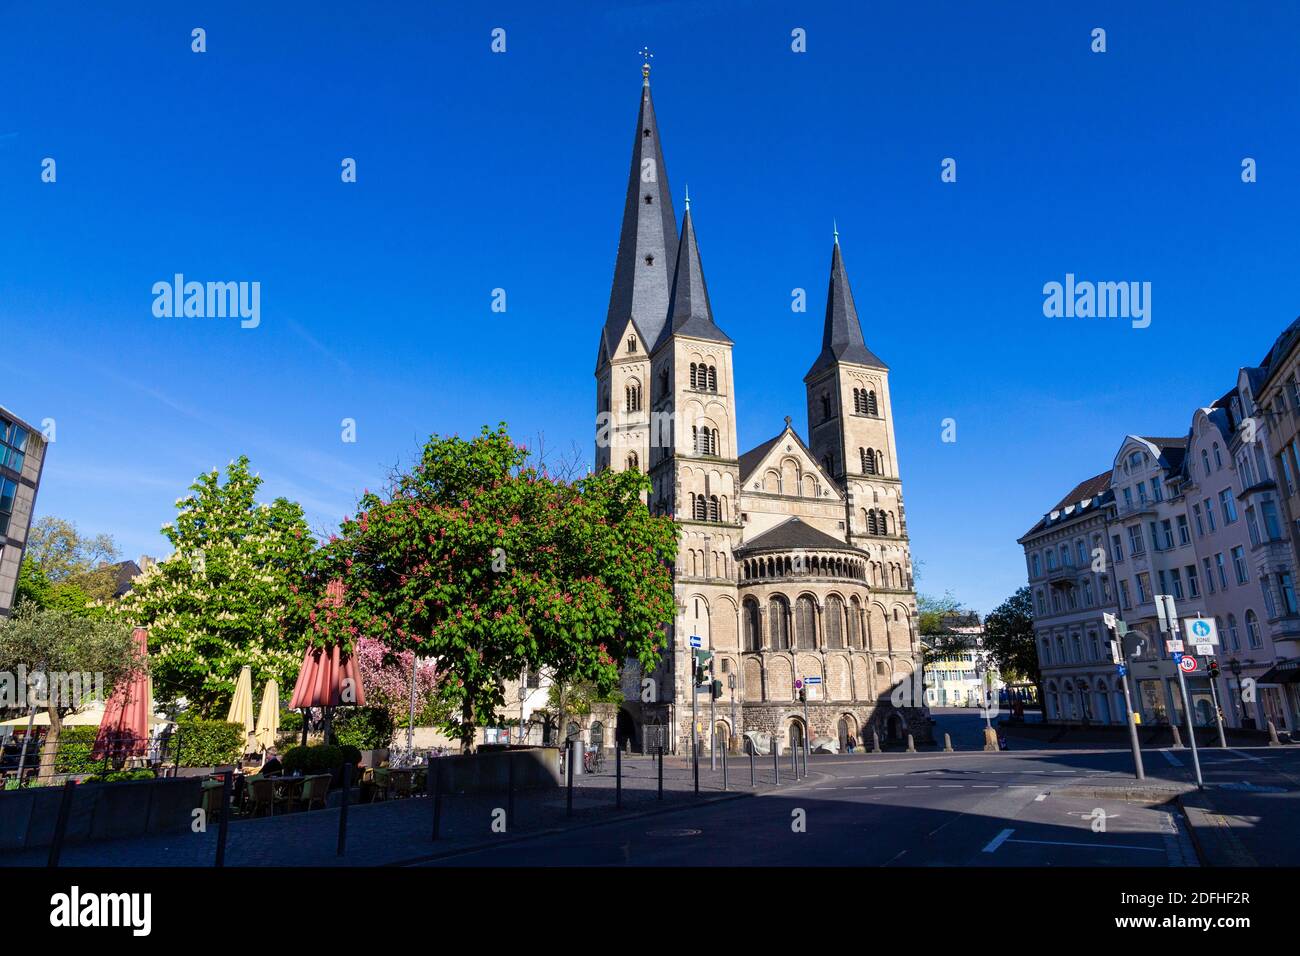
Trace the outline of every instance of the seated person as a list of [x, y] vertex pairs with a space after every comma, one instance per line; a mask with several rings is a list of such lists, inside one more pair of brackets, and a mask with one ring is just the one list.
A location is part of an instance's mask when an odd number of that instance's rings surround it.
[[263, 765], [258, 772], [264, 776], [278, 776], [283, 774], [283, 768], [276, 751], [272, 748], [266, 751]]

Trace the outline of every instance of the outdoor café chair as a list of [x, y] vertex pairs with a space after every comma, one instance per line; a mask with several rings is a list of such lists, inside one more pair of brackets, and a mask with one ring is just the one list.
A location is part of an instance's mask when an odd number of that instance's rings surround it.
[[390, 787], [394, 796], [403, 797], [408, 797], [412, 796], [413, 790], [413, 772], [395, 772], [390, 774]]
[[309, 776], [304, 782], [299, 799], [304, 809], [309, 811], [315, 802], [319, 802], [322, 809], [326, 809], [328, 792], [330, 786], [331, 778], [329, 774]]
[[274, 783], [271, 779], [256, 776], [246, 778], [249, 797], [249, 811], [251, 816], [257, 816], [263, 808], [269, 813], [274, 814], [273, 806], [275, 798]]
[[209, 821], [219, 819], [222, 811], [222, 796], [224, 789], [223, 785], [210, 782], [204, 784], [201, 795], [201, 807], [205, 820]]
[[375, 788], [373, 800], [385, 800], [388, 798], [391, 781], [391, 774], [389, 768], [383, 767], [373, 769], [373, 780]]

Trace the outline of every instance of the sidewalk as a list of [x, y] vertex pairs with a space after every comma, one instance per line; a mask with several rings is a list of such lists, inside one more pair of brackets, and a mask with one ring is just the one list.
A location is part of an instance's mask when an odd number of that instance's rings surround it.
[[[694, 792], [691, 763], [680, 757], [664, 758], [664, 799], [657, 799], [657, 762], [650, 757], [632, 756], [623, 759], [623, 810], [616, 809], [613, 758], [601, 774], [575, 777], [572, 817], [566, 813], [566, 788], [516, 794], [513, 819], [506, 820], [507, 794], [443, 796], [439, 840], [432, 840], [433, 800], [423, 796], [348, 807], [346, 854], [336, 855], [340, 813], [337, 808], [230, 822], [225, 857], [226, 866], [371, 866], [398, 865], [540, 833], [582, 829], [608, 821], [776, 790], [771, 759], [756, 758], [756, 785], [751, 789], [748, 757], [729, 757], [729, 792], [722, 791], [722, 770], [710, 771], [707, 756], [700, 761], [700, 794]], [[211, 824], [204, 833], [184, 833], [138, 839], [65, 846], [60, 866], [213, 866], [219, 826]], [[44, 848], [0, 854], [0, 866], [45, 866], [48, 852]], [[788, 757], [781, 765], [781, 787], [794, 782]]]

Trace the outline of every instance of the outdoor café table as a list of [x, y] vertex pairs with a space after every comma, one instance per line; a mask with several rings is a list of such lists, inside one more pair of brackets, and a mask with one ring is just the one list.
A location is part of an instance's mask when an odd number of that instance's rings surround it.
[[307, 778], [306, 776], [273, 776], [266, 778], [272, 781], [276, 792], [277, 799], [284, 797], [290, 800], [298, 799], [301, 793], [302, 788]]

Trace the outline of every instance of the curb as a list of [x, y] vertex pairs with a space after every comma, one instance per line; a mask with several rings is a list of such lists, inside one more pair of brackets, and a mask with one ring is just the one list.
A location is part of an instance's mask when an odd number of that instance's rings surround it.
[[[1183, 815], [1191, 842], [1201, 866], [1209, 868], [1224, 867], [1257, 867], [1258, 863], [1218, 814], [1214, 812], [1208, 792], [1193, 791], [1179, 796], [1176, 801]], [[1212, 857], [1204, 841], [1204, 834], [1213, 834], [1223, 841], [1225, 860], [1216, 862]], [[1185, 798], [1197, 794], [1207, 803], [1207, 807], [1190, 806]]]
[[1157, 805], [1163, 805], [1180, 799], [1188, 793], [1187, 789], [1159, 788], [1133, 786], [1111, 787], [1066, 786], [1053, 791], [1068, 796], [1083, 796], [1101, 799], [1113, 799]]

